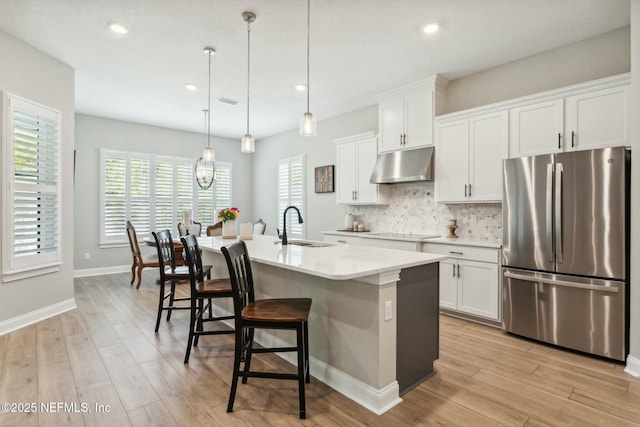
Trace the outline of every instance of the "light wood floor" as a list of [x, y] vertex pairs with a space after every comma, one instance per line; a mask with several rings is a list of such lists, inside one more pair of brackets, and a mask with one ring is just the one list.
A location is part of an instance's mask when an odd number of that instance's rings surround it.
[[[35, 403], [38, 407], [34, 413], [0, 413], [0, 426], [215, 426], [297, 426], [413, 426], [417, 425], [506, 426], [557, 426], [561, 425], [640, 426], [640, 380], [625, 374], [621, 365], [575, 354], [506, 335], [502, 331], [441, 315], [440, 359], [436, 363], [437, 374], [405, 396], [403, 402], [381, 416], [377, 416], [313, 378], [307, 389], [307, 420], [298, 420], [297, 388], [294, 382], [256, 379], [239, 385], [234, 413], [226, 414], [233, 349], [232, 336], [226, 335], [201, 338], [199, 347], [192, 352], [189, 365], [183, 365], [187, 325], [187, 311], [176, 312], [170, 324], [163, 320], [158, 335], [153, 332], [158, 291], [152, 271], [143, 273], [144, 283], [139, 290], [129, 285], [129, 274], [120, 274], [79, 279], [75, 282], [77, 309], [0, 337], [0, 402]], [[291, 367], [281, 359], [270, 355], [255, 366]], [[47, 413], [39, 406], [48, 402], [78, 405]], [[96, 411], [96, 404], [110, 407], [107, 411]]]

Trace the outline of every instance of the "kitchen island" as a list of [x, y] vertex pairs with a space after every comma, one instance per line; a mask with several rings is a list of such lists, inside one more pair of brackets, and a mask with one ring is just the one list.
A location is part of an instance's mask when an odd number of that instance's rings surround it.
[[[313, 299], [309, 323], [310, 362], [312, 375], [375, 413], [381, 414], [401, 401], [400, 395], [433, 374], [433, 362], [438, 355], [438, 263], [447, 257], [442, 255], [320, 242], [309, 242], [301, 247], [294, 241], [283, 247], [274, 236], [259, 235], [246, 242], [251, 260], [257, 298], [308, 297]], [[220, 248], [237, 240], [218, 237], [201, 237], [198, 242], [203, 250], [203, 263], [212, 264], [217, 277], [228, 277], [227, 267]], [[276, 330], [261, 334], [256, 333], [256, 341], [267, 346], [291, 345], [295, 340], [294, 334]], [[398, 365], [398, 356], [410, 357], [415, 363], [406, 370], [404, 361]], [[231, 304], [215, 306], [220, 315], [232, 311]], [[288, 360], [295, 364], [295, 355], [286, 355]]]

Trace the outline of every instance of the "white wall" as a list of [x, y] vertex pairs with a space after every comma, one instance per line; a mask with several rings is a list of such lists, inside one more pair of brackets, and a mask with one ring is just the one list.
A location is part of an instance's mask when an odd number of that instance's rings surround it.
[[[630, 27], [626, 27], [604, 34], [496, 67], [450, 82], [447, 92], [446, 112], [453, 112], [545, 91], [627, 72], [630, 70]], [[447, 70], [442, 70], [445, 76]]]
[[[5, 283], [0, 283], [0, 334], [19, 326], [56, 314], [56, 310], [62, 310], [74, 307], [73, 293], [74, 209], [73, 176], [74, 122], [74, 70], [61, 62], [11, 36], [0, 30], [0, 90], [8, 92], [58, 110], [62, 112], [62, 205], [62, 234], [61, 238], [62, 262], [61, 271], [32, 278]], [[2, 182], [0, 175], [0, 191], [6, 191], [7, 184]]]
[[378, 115], [377, 106], [375, 105], [346, 114], [318, 122], [318, 136], [309, 138], [300, 136], [297, 129], [286, 132], [257, 142], [254, 167], [254, 212], [256, 217], [262, 217], [267, 224], [266, 234], [276, 235], [277, 222], [277, 175], [279, 159], [302, 154], [306, 155], [306, 180], [305, 184], [306, 200], [306, 212], [303, 219], [306, 226], [306, 238], [316, 240], [322, 240], [322, 231], [334, 230], [343, 227], [345, 208], [336, 204], [336, 193], [314, 193], [314, 167], [336, 164], [336, 149], [334, 139], [371, 131], [378, 132]]
[[[75, 207], [76, 212], [75, 263], [75, 269], [80, 270], [131, 265], [131, 253], [128, 245], [115, 248], [99, 248], [99, 170], [100, 148], [130, 151], [180, 157], [198, 157], [206, 145], [207, 140], [206, 135], [85, 115], [76, 114], [76, 181], [75, 188], [77, 203]], [[234, 206], [238, 207], [241, 212], [240, 221], [254, 221], [252, 188], [253, 180], [253, 155], [240, 153], [240, 141], [214, 137], [211, 144], [218, 160], [232, 163], [233, 177], [232, 197]], [[90, 260], [83, 259], [85, 252], [90, 254]]]

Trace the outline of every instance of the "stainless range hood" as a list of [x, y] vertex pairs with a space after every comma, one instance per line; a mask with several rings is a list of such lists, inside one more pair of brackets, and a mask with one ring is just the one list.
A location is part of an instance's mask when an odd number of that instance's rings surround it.
[[370, 183], [381, 184], [386, 184], [433, 180], [433, 157], [434, 147], [425, 147], [421, 148], [408, 150], [387, 152], [379, 155], [370, 179]]

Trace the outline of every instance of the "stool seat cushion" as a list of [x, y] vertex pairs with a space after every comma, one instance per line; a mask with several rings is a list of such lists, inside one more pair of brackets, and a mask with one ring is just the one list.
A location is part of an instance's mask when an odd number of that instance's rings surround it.
[[248, 321], [287, 322], [303, 322], [307, 320], [312, 302], [310, 298], [284, 298], [280, 299], [267, 299], [255, 301], [243, 308], [242, 313], [243, 318]]

